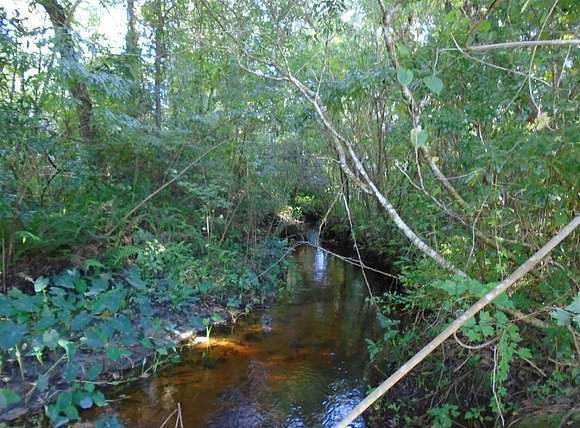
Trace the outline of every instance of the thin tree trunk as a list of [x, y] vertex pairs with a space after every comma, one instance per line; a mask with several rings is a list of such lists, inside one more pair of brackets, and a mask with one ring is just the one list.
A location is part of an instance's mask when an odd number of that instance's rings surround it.
[[154, 32], [155, 55], [154, 66], [154, 92], [155, 114], [155, 124], [157, 128], [161, 127], [162, 120], [161, 101], [162, 69], [162, 62], [164, 55], [163, 39], [164, 23], [162, 4], [161, 0], [155, 0], [156, 17], [157, 21], [156, 22]]
[[138, 41], [139, 36], [136, 27], [135, 0], [127, 0], [126, 6], [127, 10], [127, 31], [125, 39], [127, 60], [128, 62], [129, 74], [132, 81], [131, 94], [131, 99], [129, 102], [129, 114], [133, 117], [138, 117], [141, 110], [141, 65]]
[[92, 143], [94, 139], [94, 130], [92, 122], [92, 115], [93, 105], [87, 87], [74, 68], [81, 66], [79, 56], [75, 49], [71, 31], [69, 19], [65, 8], [55, 0], [37, 0], [40, 5], [45, 9], [53, 26], [55, 33], [55, 47], [59, 52], [62, 61], [69, 69], [73, 68], [69, 81], [69, 91], [77, 103], [76, 109], [79, 122], [79, 130], [83, 140], [87, 143]]

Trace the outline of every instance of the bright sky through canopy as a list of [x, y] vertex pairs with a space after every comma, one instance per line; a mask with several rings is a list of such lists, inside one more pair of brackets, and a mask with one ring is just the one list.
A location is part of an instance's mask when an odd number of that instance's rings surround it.
[[[88, 39], [92, 34], [97, 33], [102, 36], [101, 42], [110, 48], [113, 52], [117, 53], [123, 50], [124, 46], [124, 40], [126, 29], [126, 15], [124, 7], [120, 4], [104, 6], [98, 0], [82, 0], [79, 4], [75, 11], [73, 26], [79, 33], [83, 39]], [[34, 6], [29, 1], [23, 0], [0, 0], [0, 7], [6, 10], [8, 18], [13, 18], [17, 12], [23, 18], [27, 19], [27, 28], [46, 27], [50, 27], [48, 17], [42, 7], [38, 5]]]

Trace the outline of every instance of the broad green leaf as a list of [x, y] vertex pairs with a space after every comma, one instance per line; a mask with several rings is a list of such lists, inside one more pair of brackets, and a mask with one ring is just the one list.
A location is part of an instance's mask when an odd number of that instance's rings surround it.
[[59, 339], [58, 341], [58, 345], [64, 349], [66, 353], [67, 357], [69, 361], [73, 359], [77, 349], [76, 345], [72, 342], [68, 340], [64, 339]]
[[0, 348], [5, 351], [7, 351], [11, 348], [20, 343], [27, 332], [26, 327], [8, 320], [2, 320], [0, 323]]
[[580, 314], [580, 293], [578, 293], [571, 304], [566, 307], [567, 310], [575, 314]]
[[439, 95], [443, 88], [443, 83], [441, 79], [435, 76], [428, 76], [423, 79], [424, 83], [430, 91], [438, 95]]
[[414, 146], [418, 148], [419, 147], [424, 146], [427, 141], [427, 133], [426, 131], [419, 128], [413, 128], [411, 131], [411, 141]]
[[116, 362], [117, 361], [118, 361], [121, 355], [121, 351], [118, 347], [112, 346], [110, 347], [108, 347], [107, 350], [106, 354], [109, 359]]
[[10, 298], [4, 295], [0, 294], [0, 316], [11, 317], [14, 313], [14, 308], [12, 304], [12, 302]]
[[35, 313], [40, 311], [40, 305], [42, 302], [42, 296], [38, 295], [30, 296], [25, 294], [17, 288], [12, 288], [8, 294], [12, 298], [12, 302], [13, 306], [16, 310], [20, 312], [31, 313]]
[[127, 278], [127, 282], [133, 287], [139, 290], [145, 290], [146, 288], [146, 284], [141, 278], [139, 271], [136, 269], [127, 269], [126, 272]]
[[10, 389], [4, 388], [0, 388], [0, 410], [3, 410], [12, 405], [20, 401], [21, 399], [19, 395], [14, 392]]
[[193, 315], [190, 319], [190, 325], [196, 330], [202, 330], [205, 326], [202, 318], [197, 315]]
[[413, 78], [413, 72], [404, 68], [400, 68], [397, 72], [397, 79], [400, 84], [405, 87], [409, 85], [412, 82]]
[[49, 284], [49, 279], [45, 277], [42, 276], [37, 278], [34, 282], [34, 289], [36, 293], [42, 292], [45, 288], [46, 289]]
[[43, 334], [43, 342], [46, 346], [52, 350], [54, 350], [58, 345], [58, 341], [60, 337], [59, 333], [54, 329], [46, 330]]
[[99, 391], [97, 391], [93, 393], [92, 398], [94, 402], [98, 407], [102, 407], [106, 405], [106, 401], [105, 397], [103, 393]]
[[489, 32], [489, 31], [491, 28], [491, 24], [488, 20], [484, 20], [480, 23], [479, 27], [479, 31], [484, 32]]
[[398, 43], [396, 46], [397, 51], [399, 56], [404, 57], [402, 58], [407, 58], [409, 57], [411, 52], [410, 51], [405, 45]]
[[70, 325], [71, 325], [71, 329], [74, 331], [80, 331], [84, 329], [92, 320], [92, 316], [85, 311], [82, 311], [73, 318]]
[[49, 380], [47, 375], [42, 375], [40, 376], [39, 376], [36, 382], [36, 386], [39, 391], [42, 392], [46, 391], [48, 387], [48, 382]]
[[67, 289], [74, 289], [76, 281], [78, 280], [80, 275], [76, 269], [72, 269], [65, 272], [54, 278], [54, 284], [59, 287]]
[[557, 324], [564, 327], [569, 325], [571, 321], [572, 315], [571, 313], [563, 309], [559, 308], [556, 309], [550, 312], [551, 317], [555, 319], [557, 323]]
[[87, 376], [88, 380], [92, 381], [96, 381], [102, 372], [103, 368], [103, 367], [102, 363], [98, 362], [97, 362], [88, 369]]

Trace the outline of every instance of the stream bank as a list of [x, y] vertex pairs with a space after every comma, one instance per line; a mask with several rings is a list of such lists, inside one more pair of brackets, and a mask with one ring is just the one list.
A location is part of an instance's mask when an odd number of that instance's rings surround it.
[[[374, 310], [367, 302], [367, 289], [361, 272], [351, 265], [320, 250], [305, 246], [297, 249], [292, 257], [295, 266], [286, 279], [285, 290], [271, 306], [261, 313], [256, 312], [239, 319], [232, 329], [220, 329], [211, 338], [209, 344], [182, 352], [182, 362], [162, 371], [159, 375], [116, 390], [114, 394], [118, 399], [105, 408], [92, 410], [82, 420], [95, 421], [104, 415], [111, 421], [113, 417], [124, 426], [158, 427], [179, 406], [186, 427], [255, 427], [282, 426], [293, 427], [332, 426], [366, 395], [366, 386], [363, 378], [368, 359], [365, 349], [367, 340], [381, 334]], [[385, 288], [385, 278], [367, 273], [368, 280], [376, 287]], [[358, 419], [355, 426], [361, 428], [367, 426], [363, 419]]]

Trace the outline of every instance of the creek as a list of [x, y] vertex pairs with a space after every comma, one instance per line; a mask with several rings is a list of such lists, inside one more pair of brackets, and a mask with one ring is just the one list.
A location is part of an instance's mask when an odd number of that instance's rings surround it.
[[[367, 302], [367, 287], [359, 269], [321, 250], [305, 246], [297, 249], [292, 256], [295, 265], [286, 278], [285, 290], [271, 307], [238, 320], [232, 328], [212, 333], [209, 346], [201, 345], [183, 352], [179, 363], [161, 371], [154, 376], [108, 394], [114, 401], [105, 408], [85, 414], [84, 421], [96, 420], [103, 413], [113, 414], [126, 427], [158, 428], [179, 404], [184, 427], [248, 428], [255, 427], [332, 427], [367, 394], [363, 374], [368, 361], [365, 338], [375, 338], [380, 334], [374, 310]], [[386, 278], [366, 274], [372, 287], [384, 289]], [[360, 417], [352, 426], [359, 428], [367, 426]], [[165, 426], [175, 426], [173, 421]]]

